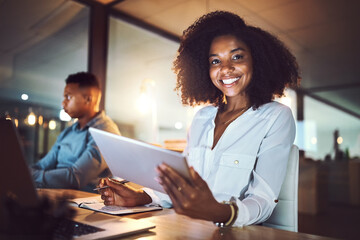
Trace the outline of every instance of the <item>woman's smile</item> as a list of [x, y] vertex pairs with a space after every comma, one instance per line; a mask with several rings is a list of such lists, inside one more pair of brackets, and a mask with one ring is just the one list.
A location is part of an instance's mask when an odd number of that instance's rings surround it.
[[220, 80], [222, 81], [224, 85], [230, 85], [234, 83], [240, 79], [240, 77], [234, 77], [236, 78], [224, 79]]

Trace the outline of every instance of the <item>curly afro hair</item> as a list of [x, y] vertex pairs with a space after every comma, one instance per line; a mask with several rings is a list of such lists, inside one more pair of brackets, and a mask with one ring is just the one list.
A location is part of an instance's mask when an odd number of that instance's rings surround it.
[[192, 106], [204, 103], [210, 103], [223, 109], [223, 93], [214, 86], [209, 75], [209, 65], [208, 56], [210, 47], [214, 38], [225, 35], [233, 35], [246, 44], [250, 49], [253, 61], [253, 72], [252, 79], [245, 91], [249, 97], [250, 104], [255, 109], [264, 104], [269, 102], [276, 96], [283, 96], [285, 87], [296, 86], [300, 77], [296, 59], [284, 45], [281, 41], [269, 33], [259, 28], [247, 25], [242, 18], [235, 14], [229, 12], [219, 11], [215, 11], [200, 17], [197, 21], [184, 31], [178, 51], [178, 54], [173, 64], [173, 69], [177, 76], [177, 82], [175, 90], [180, 91], [183, 104]]

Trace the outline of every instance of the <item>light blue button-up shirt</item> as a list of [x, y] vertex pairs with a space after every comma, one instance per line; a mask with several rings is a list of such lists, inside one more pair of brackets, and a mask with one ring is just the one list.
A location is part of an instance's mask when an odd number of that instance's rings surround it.
[[92, 127], [120, 135], [120, 133], [115, 123], [102, 111], [90, 121], [86, 125], [83, 129], [79, 129], [79, 124], [75, 123], [71, 126], [67, 128], [58, 136], [57, 140], [47, 155], [32, 167], [32, 174], [36, 186], [40, 188], [68, 188], [85, 190], [90, 191], [96, 184], [98, 177], [107, 176], [109, 173], [106, 162], [103, 159], [88, 129]]
[[[250, 108], [227, 127], [216, 146], [212, 149], [215, 125], [215, 119], [218, 109], [212, 106], [206, 107], [198, 111], [193, 120], [188, 136], [188, 143], [184, 153], [188, 155], [188, 161], [207, 183], [217, 201], [229, 201], [231, 197], [235, 197], [239, 208], [238, 218], [233, 226], [249, 225], [264, 222], [271, 214], [276, 205], [276, 201], [285, 177], [290, 150], [295, 137], [295, 123], [290, 109], [286, 106], [276, 102], [271, 102], [261, 106], [256, 110]], [[155, 202], [165, 206], [171, 203], [167, 195], [145, 189]]]

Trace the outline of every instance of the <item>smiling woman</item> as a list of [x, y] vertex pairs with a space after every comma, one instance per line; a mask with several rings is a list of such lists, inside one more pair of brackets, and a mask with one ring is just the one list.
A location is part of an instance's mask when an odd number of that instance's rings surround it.
[[101, 192], [106, 205], [121, 205], [125, 206], [146, 204], [151, 202], [173, 207], [177, 213], [195, 218], [212, 221], [218, 226], [238, 226], [263, 223], [270, 216], [275, 206], [285, 174], [290, 151], [295, 135], [295, 126], [291, 111], [287, 106], [272, 101], [275, 96], [282, 96], [285, 86], [296, 84], [298, 77], [298, 68], [294, 57], [282, 44], [279, 40], [261, 29], [246, 25], [240, 17], [232, 13], [216, 11], [205, 15], [199, 19], [184, 32], [174, 65], [174, 70], [177, 75], [177, 84], [176, 89], [181, 91], [182, 104], [193, 105], [208, 103], [212, 105], [200, 109], [195, 116], [190, 127], [185, 152], [190, 166], [191, 184], [166, 163], [157, 168], [159, 181], [168, 195], [146, 189], [135, 191], [106, 182], [110, 187]]

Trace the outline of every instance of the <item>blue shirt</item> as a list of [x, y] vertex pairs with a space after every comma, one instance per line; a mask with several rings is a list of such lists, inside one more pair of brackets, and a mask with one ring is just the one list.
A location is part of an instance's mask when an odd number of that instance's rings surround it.
[[47, 155], [32, 167], [32, 174], [36, 186], [40, 188], [64, 188], [79, 189], [89, 191], [97, 184], [98, 177], [104, 177], [109, 175], [109, 171], [106, 163], [102, 157], [88, 129], [92, 127], [120, 135], [120, 133], [115, 123], [102, 111], [86, 124], [85, 128], [79, 129], [79, 123], [75, 123], [71, 126], [65, 129], [58, 137], [54, 145]]

